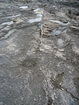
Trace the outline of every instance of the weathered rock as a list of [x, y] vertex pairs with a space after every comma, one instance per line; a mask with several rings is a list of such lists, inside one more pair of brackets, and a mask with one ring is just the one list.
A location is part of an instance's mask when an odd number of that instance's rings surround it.
[[79, 45], [73, 45], [72, 48], [73, 52], [78, 55], [79, 55]]
[[55, 54], [55, 56], [63, 60], [66, 60], [65, 55], [63, 52], [57, 51]]
[[75, 26], [73, 26], [69, 27], [75, 31], [79, 31], [79, 27]]
[[9, 25], [9, 26], [13, 24], [13, 21], [9, 21], [11, 22], [5, 22], [0, 25]]
[[64, 45], [64, 40], [60, 39], [57, 40], [57, 44], [59, 47], [63, 47]]
[[50, 36], [52, 31], [53, 29], [54, 31], [54, 29], [59, 27], [59, 24], [54, 22], [55, 23], [51, 22], [45, 22], [45, 23], [41, 25], [41, 36], [45, 35], [46, 36]]
[[11, 30], [5, 35], [1, 37], [1, 40], [6, 39], [12, 34], [16, 31], [16, 29], [12, 29], [14, 30]]
[[[41, 2], [40, 3], [34, 0], [14, 0], [14, 4], [11, 0], [12, 3], [4, 3], [0, 2], [0, 35], [0, 104], [3, 105], [79, 105], [79, 56], [79, 39], [78, 26], [79, 26], [77, 17], [78, 15], [78, 11], [75, 11], [79, 8], [76, 9], [70, 6], [71, 2], [74, 1], [62, 0], [38, 0]], [[76, 18], [69, 18], [66, 12], [69, 9], [72, 13], [69, 15], [74, 14]], [[65, 3], [66, 6], [60, 5], [61, 2], [61, 4]], [[52, 1], [58, 1], [57, 3]], [[23, 6], [26, 6], [27, 4], [28, 8]], [[13, 23], [7, 23], [10, 22], [13, 21]], [[50, 37], [45, 37], [47, 36], [52, 36]], [[48, 2], [51, 1], [51, 4]], [[69, 4], [67, 3], [70, 2]], [[39, 36], [41, 35], [42, 37]]]
[[64, 12], [56, 12], [56, 16], [63, 17], [65, 18], [66, 16]]
[[25, 22], [20, 18], [19, 17], [11, 19], [15, 22], [17, 23], [15, 24], [17, 24]]

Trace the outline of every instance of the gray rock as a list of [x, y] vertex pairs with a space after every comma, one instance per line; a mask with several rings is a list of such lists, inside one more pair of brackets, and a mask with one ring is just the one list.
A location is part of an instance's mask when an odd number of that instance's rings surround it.
[[64, 40], [60, 39], [57, 40], [57, 44], [59, 47], [63, 47], [64, 45]]
[[50, 33], [53, 35], [58, 35], [62, 32], [58, 30], [54, 30]]
[[[53, 3], [48, 3], [45, 1], [46, 3], [44, 3], [44, 0], [39, 0], [43, 2], [43, 3], [40, 2], [31, 3], [29, 0], [18, 0], [19, 1], [15, 3], [4, 3], [0, 2], [0, 24], [4, 23], [0, 28], [0, 39], [1, 37], [0, 44], [0, 99], [1, 105], [79, 105], [79, 56], [79, 47], [78, 26], [74, 27], [70, 27], [74, 25], [74, 21], [77, 23], [79, 22], [77, 20], [73, 20], [69, 17], [66, 23], [64, 14], [67, 9], [72, 7], [63, 6], [56, 3], [53, 6]], [[20, 1], [27, 3], [28, 8], [29, 9], [20, 11], [22, 9], [18, 8], [25, 5]], [[42, 17], [41, 22], [40, 20], [38, 25], [37, 21], [38, 19], [35, 21], [36, 17], [40, 17], [41, 19], [41, 15]], [[29, 23], [27, 22], [31, 19], [35, 19], [31, 21], [35, 23]], [[42, 9], [42, 7], [44, 11], [40, 11], [39, 12], [38, 7]], [[55, 12], [53, 12], [49, 13], [48, 9], [50, 9]], [[5, 22], [10, 22], [12, 19], [13, 23], [14, 24], [7, 23]], [[77, 34], [76, 34], [71, 30], [75, 30]], [[7, 13], [4, 16], [3, 12]], [[53, 31], [53, 35], [51, 35], [52, 30]], [[56, 0], [52, 0], [50, 1], [54, 1]], [[7, 7], [10, 6], [10, 8]], [[62, 13], [59, 12], [62, 11]], [[57, 16], [56, 14], [57, 11]], [[59, 16], [62, 15], [61, 17]], [[4, 27], [7, 26], [9, 27]]]
[[0, 105], [3, 105], [3, 102], [0, 102]]
[[72, 48], [73, 52], [78, 55], [79, 55], [79, 46], [75, 45], [73, 45]]
[[5, 22], [0, 25], [9, 25], [9, 26], [13, 24], [13, 21], [9, 21], [11, 22]]
[[2, 40], [7, 38], [16, 31], [16, 29], [12, 29], [14, 30], [11, 30], [5, 35], [1, 37], [1, 41]]

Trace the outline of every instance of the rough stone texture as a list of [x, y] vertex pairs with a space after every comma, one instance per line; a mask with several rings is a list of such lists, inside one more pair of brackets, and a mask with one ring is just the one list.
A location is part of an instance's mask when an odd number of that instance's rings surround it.
[[26, 3], [26, 4], [22, 2], [6, 3], [0, 2], [0, 105], [79, 105], [79, 8], [69, 5], [63, 5], [59, 3], [51, 4], [48, 2], [43, 3], [39, 2], [35, 2]]

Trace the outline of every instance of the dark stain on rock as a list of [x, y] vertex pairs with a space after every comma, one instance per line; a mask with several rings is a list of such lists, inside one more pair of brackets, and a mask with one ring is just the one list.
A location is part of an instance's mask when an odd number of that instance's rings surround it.
[[73, 79], [77, 92], [79, 97], [79, 76], [78, 78], [74, 78], [74, 81]]
[[38, 59], [36, 58], [29, 58], [25, 59], [24, 61], [22, 61], [20, 65], [26, 67], [35, 67], [37, 64]]
[[46, 105], [52, 105], [53, 101], [51, 97], [48, 97], [48, 104]]
[[62, 81], [63, 75], [64, 77], [64, 72], [62, 73], [57, 75], [55, 79], [53, 80], [52, 78], [52, 84], [53, 84], [55, 88], [61, 89], [61, 85], [60, 84]]
[[57, 2], [60, 4], [71, 7], [79, 8], [79, 3], [77, 2], [64, 2], [60, 1], [62, 2]]

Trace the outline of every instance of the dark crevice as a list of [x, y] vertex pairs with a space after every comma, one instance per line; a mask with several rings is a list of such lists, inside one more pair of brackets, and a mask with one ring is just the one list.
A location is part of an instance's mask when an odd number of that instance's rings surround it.
[[60, 89], [66, 91], [69, 95], [70, 93], [71, 97], [77, 100], [79, 100], [79, 98], [75, 96], [70, 92], [68, 91], [69, 90], [59, 84], [62, 82], [62, 79], [64, 75], [64, 73], [60, 73], [62, 74], [58, 74], [56, 78], [55, 79], [54, 81], [52, 78], [52, 84], [54, 85], [55, 89]]
[[53, 101], [51, 97], [48, 97], [48, 104], [46, 105], [52, 105]]
[[66, 92], [72, 96], [72, 98], [73, 98], [77, 100], [79, 100], [79, 98], [78, 98], [71, 93], [64, 87], [60, 85], [62, 89], [66, 91]]

